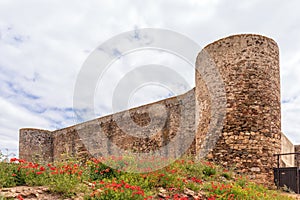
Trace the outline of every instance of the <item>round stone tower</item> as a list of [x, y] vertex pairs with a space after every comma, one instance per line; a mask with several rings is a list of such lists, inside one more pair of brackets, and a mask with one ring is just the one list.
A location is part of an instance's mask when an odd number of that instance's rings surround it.
[[30, 128], [23, 128], [19, 130], [19, 158], [24, 159], [27, 161], [40, 162], [53, 162], [53, 143], [52, 132], [45, 130]]
[[[196, 91], [197, 112], [196, 145], [196, 152], [200, 155], [204, 155], [209, 159], [214, 160], [224, 166], [230, 166], [235, 168], [237, 172], [249, 174], [254, 179], [263, 181], [267, 180], [272, 181], [272, 169], [276, 164], [273, 154], [280, 152], [281, 138], [280, 83], [279, 58], [279, 52], [277, 44], [271, 39], [260, 35], [248, 34], [241, 34], [228, 37], [207, 45], [199, 55], [196, 64]], [[225, 112], [220, 131], [209, 131], [209, 124], [216, 120], [216, 113], [212, 113], [213, 103], [218, 105], [218, 98], [214, 99], [213, 92], [207, 85], [212, 85], [213, 78], [204, 78], [208, 73], [212, 77], [214, 73], [202, 69], [208, 64], [213, 65], [221, 78], [225, 89]]]

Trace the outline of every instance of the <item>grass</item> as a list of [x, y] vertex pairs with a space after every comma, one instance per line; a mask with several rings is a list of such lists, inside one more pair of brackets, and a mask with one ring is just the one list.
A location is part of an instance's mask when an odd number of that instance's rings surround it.
[[[209, 200], [222, 199], [226, 200], [241, 199], [243, 200], [262, 199], [270, 200], [293, 199], [282, 195], [279, 192], [270, 190], [260, 185], [255, 184], [247, 180], [245, 177], [237, 176], [231, 171], [226, 170], [210, 162], [202, 161], [195, 162], [189, 158], [177, 160], [170, 165], [159, 170], [151, 171], [151, 162], [136, 163], [132, 164], [134, 158], [124, 157], [117, 158], [113, 157], [109, 162], [113, 168], [107, 166], [102, 163], [103, 159], [91, 159], [84, 163], [76, 161], [42, 164], [27, 162], [24, 160], [14, 158], [7, 162], [0, 162], [0, 188], [19, 186], [23, 185], [30, 186], [47, 186], [54, 193], [58, 193], [65, 197], [70, 197], [75, 196], [79, 193], [85, 193], [84, 199], [89, 200], [122, 199], [158, 199], [158, 195], [163, 188], [165, 196], [169, 199], [187, 199], [183, 192], [187, 189], [192, 190], [196, 194], [200, 192]], [[149, 171], [144, 173], [134, 173], [138, 168], [140, 171]], [[123, 172], [124, 169], [133, 172]], [[4, 199], [1, 195], [0, 199]]]

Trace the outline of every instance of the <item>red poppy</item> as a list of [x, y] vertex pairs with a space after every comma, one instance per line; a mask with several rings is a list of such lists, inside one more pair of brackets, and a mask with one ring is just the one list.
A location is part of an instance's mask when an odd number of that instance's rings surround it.
[[40, 171], [45, 171], [45, 169], [42, 165], [40, 168]]
[[27, 162], [23, 159], [18, 159], [18, 162], [21, 163], [25, 163]]

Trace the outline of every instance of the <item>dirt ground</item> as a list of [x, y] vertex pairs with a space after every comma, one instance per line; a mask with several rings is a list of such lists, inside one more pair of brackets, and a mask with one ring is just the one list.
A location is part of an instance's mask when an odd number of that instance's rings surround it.
[[0, 200], [2, 196], [3, 197], [14, 199], [18, 199], [35, 200], [57, 200], [61, 199], [68, 200], [83, 200], [83, 195], [78, 197], [72, 198], [65, 198], [62, 196], [58, 194], [55, 194], [51, 193], [47, 187], [39, 186], [34, 187], [22, 186], [17, 186], [19, 187], [6, 188], [0, 189]]
[[[62, 195], [56, 194], [51, 193], [47, 187], [41, 186], [32, 187], [24, 186], [17, 186], [19, 187], [6, 188], [0, 189], [0, 200], [2, 196], [11, 199], [15, 199], [19, 200], [23, 199], [30, 200], [61, 200], [59, 199], [66, 200], [83, 200], [83, 194], [80, 195], [76, 197], [70, 198], [64, 198]], [[281, 193], [287, 196], [293, 197], [297, 200], [300, 200], [300, 194]]]

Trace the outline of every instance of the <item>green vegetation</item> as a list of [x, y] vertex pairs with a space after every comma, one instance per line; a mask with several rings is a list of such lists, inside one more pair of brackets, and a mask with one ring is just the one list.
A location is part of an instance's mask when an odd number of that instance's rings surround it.
[[[203, 161], [195, 162], [190, 159], [181, 159], [174, 162], [170, 165], [159, 170], [151, 171], [151, 162], [136, 163], [131, 171], [143, 168], [142, 171], [150, 171], [145, 173], [133, 173], [121, 171], [129, 167], [128, 163], [135, 159], [122, 157], [116, 158], [114, 157], [110, 159], [110, 166], [115, 166], [112, 168], [104, 165], [101, 159], [91, 159], [84, 163], [80, 162], [72, 161], [56, 163], [41, 164], [28, 162], [24, 160], [14, 158], [7, 162], [0, 162], [0, 188], [24, 185], [31, 186], [48, 186], [53, 193], [58, 193], [65, 197], [70, 197], [75, 196], [79, 193], [85, 193], [85, 200], [124, 199], [159, 199], [158, 194], [163, 192], [164, 198], [173, 199], [188, 199], [184, 193], [185, 190], [193, 191], [195, 195], [200, 194], [207, 199], [211, 200], [218, 199], [224, 199], [228, 200], [239, 199], [245, 200], [249, 199], [270, 199], [274, 200], [289, 199], [289, 197], [283, 196], [278, 192], [270, 190], [260, 185], [255, 184], [242, 177], [235, 176], [233, 172], [224, 169], [210, 162]], [[0, 199], [5, 199], [1, 196]]]

